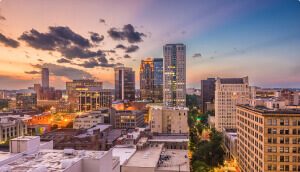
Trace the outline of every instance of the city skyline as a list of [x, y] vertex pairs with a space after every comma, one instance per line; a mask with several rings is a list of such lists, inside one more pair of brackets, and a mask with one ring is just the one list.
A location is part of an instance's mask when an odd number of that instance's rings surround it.
[[[247, 1], [243, 2], [229, 1], [224, 2], [216, 1], [173, 1], [171, 6], [168, 1], [159, 2], [155, 1], [142, 2], [138, 1], [114, 1], [110, 2], [102, 1], [91, 1], [87, 3], [76, 1], [47, 1], [27, 0], [29, 1], [4, 0], [0, 1], [0, 49], [1, 53], [0, 60], [0, 89], [17, 89], [26, 88], [36, 83], [41, 83], [40, 69], [49, 67], [50, 77], [50, 85], [60, 89], [65, 89], [65, 82], [73, 80], [86, 78], [102, 81], [107, 88], [114, 88], [114, 68], [122, 64], [126, 67], [131, 67], [135, 72], [136, 88], [139, 88], [139, 68], [141, 58], [163, 58], [163, 45], [170, 43], [184, 43], [187, 47], [186, 54], [187, 64], [187, 87], [200, 88], [201, 80], [208, 78], [227, 77], [232, 78], [236, 77], [249, 76], [250, 85], [255, 85], [263, 87], [300, 88], [300, 59], [297, 54], [300, 41], [298, 28], [300, 24], [298, 20], [300, 16], [299, 1]], [[63, 43], [67, 43], [69, 47], [62, 46]]]

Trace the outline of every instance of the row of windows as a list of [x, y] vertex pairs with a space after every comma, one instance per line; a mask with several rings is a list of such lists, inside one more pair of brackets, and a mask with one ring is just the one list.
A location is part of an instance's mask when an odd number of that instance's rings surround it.
[[277, 128], [273, 128], [272, 130], [272, 128], [268, 128], [267, 130], [267, 134], [279, 134], [284, 135], [285, 133], [285, 135], [289, 134], [298, 135], [296, 134], [300, 135], [300, 129], [296, 130], [298, 129], [279, 129], [279, 132], [277, 132]]
[[[296, 148], [298, 147], [291, 147], [293, 148], [287, 147], [280, 147], [279, 151], [281, 152], [279, 153], [290, 153], [290, 149], [291, 149], [291, 153], [300, 153], [300, 147]], [[268, 147], [267, 150], [268, 153], [277, 153], [277, 147]], [[298, 148], [298, 152], [297, 150]]]
[[[279, 122], [280, 127], [281, 126], [285, 126], [283, 125], [288, 126], [290, 125], [290, 124], [290, 120], [285, 120], [281, 119]], [[277, 125], [277, 119], [273, 119], [272, 121], [272, 119], [268, 119], [268, 125]], [[292, 122], [291, 124], [294, 126], [298, 126], [296, 125], [300, 126], [300, 120], [296, 121], [298, 120], [292, 120], [291, 122]]]
[[[291, 171], [289, 170], [294, 171], [300, 171], [300, 166], [292, 165], [291, 166], [287, 165], [279, 165], [279, 171]], [[267, 168], [267, 170], [272, 171], [278, 171], [277, 167], [278, 169], [277, 165], [268, 165]]]
[[[289, 144], [290, 142], [290, 138], [286, 138], [280, 137], [277, 139], [276, 137], [274, 138], [270, 137], [272, 138], [267, 138], [267, 143], [273, 144], [277, 144], [278, 143], [282, 144], [286, 143], [284, 144]], [[296, 139], [298, 138], [292, 138], [292, 144], [300, 144], [300, 138]], [[279, 143], [278, 141], [279, 139]]]

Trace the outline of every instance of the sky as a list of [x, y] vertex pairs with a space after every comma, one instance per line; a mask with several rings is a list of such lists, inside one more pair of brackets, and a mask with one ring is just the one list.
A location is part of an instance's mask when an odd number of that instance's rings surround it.
[[65, 82], [75, 79], [93, 79], [97, 81], [104, 81], [104, 88], [114, 88], [114, 67], [121, 66], [132, 67], [136, 74], [136, 88], [139, 88], [139, 67], [141, 59], [152, 58], [162, 58], [163, 45], [171, 43], [184, 43], [187, 48], [186, 60], [187, 80], [187, 87], [200, 88], [201, 80], [211, 77], [224, 77], [228, 78], [249, 76], [250, 85], [259, 86], [265, 88], [300, 88], [300, 0], [162, 0], [149, 0], [145, 1], [137, 0], [91, 0], [87, 1], [77, 0], [0, 0], [0, 89], [22, 89], [41, 82], [40, 70], [44, 67], [48, 67], [50, 72], [50, 85], [60, 89], [65, 89]]

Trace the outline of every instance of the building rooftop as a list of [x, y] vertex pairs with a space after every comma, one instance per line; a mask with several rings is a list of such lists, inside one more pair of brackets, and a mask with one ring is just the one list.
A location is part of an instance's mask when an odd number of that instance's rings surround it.
[[235, 106], [239, 107], [254, 111], [260, 113], [262, 113], [264, 115], [272, 114], [276, 114], [280, 115], [279, 114], [283, 115], [292, 114], [296, 114], [297, 116], [300, 115], [300, 109], [269, 109], [263, 106], [259, 106], [253, 107], [248, 104], [238, 104]]
[[187, 133], [160, 133], [156, 136], [153, 136], [153, 138], [148, 140], [151, 142], [152, 141], [171, 142], [175, 142], [173, 141], [180, 142], [189, 142], [189, 138]]
[[189, 159], [188, 150], [167, 149], [166, 149], [166, 151], [163, 151], [161, 155], [162, 156], [170, 156], [170, 158], [163, 161], [163, 163], [159, 163], [157, 170], [160, 171], [179, 171], [179, 169], [183, 172], [190, 171], [189, 163]]
[[104, 138], [98, 140], [107, 140], [108, 145], [109, 144], [112, 144], [112, 142], [118, 139], [122, 134], [122, 131], [125, 129], [112, 129], [112, 130], [107, 132], [103, 137]]
[[80, 134], [74, 137], [82, 138], [87, 137], [88, 137], [93, 135], [93, 131], [95, 130], [99, 130], [101, 132], [109, 128], [110, 127], [112, 127], [112, 125], [100, 124], [98, 124], [93, 127], [88, 129], [86, 133]]
[[36, 139], [40, 139], [40, 137], [38, 136], [23, 136], [19, 137], [11, 139], [11, 140], [15, 141], [13, 140], [20, 141], [27, 141]]
[[131, 158], [134, 153], [136, 152], [136, 148], [119, 147], [117, 147], [116, 145], [112, 150], [112, 152], [113, 156], [117, 156], [120, 157], [120, 165], [123, 165], [124, 162]]
[[69, 163], [67, 162], [73, 163], [78, 161], [82, 158], [100, 159], [102, 156], [106, 154], [106, 152], [102, 151], [80, 151], [72, 150], [70, 149], [71, 153], [67, 153], [63, 152], [66, 150], [57, 150], [43, 149], [38, 152], [39, 153], [31, 154], [25, 154], [21, 157], [3, 166], [6, 167], [10, 167], [12, 171], [25, 172], [36, 170], [37, 168], [46, 169], [46, 171], [61, 171], [65, 170], [62, 168], [64, 163]]
[[163, 144], [158, 144], [158, 146], [150, 146], [140, 151], [137, 151], [129, 160], [124, 166], [139, 167], [156, 167], [158, 162], [163, 148]]
[[16, 92], [18, 93], [37, 93], [33, 90], [29, 89], [21, 89]]

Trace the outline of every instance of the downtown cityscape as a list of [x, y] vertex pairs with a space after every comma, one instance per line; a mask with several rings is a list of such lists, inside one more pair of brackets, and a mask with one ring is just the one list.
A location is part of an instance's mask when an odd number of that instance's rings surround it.
[[300, 57], [299, 53], [300, 37], [300, 1], [296, 0], [165, 0], [161, 1], [155, 0], [144, 1], [136, 0], [87, 0], [0, 0], [0, 172], [212, 172], [259, 172], [300, 171]]

